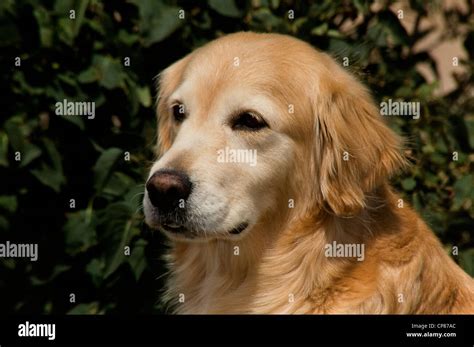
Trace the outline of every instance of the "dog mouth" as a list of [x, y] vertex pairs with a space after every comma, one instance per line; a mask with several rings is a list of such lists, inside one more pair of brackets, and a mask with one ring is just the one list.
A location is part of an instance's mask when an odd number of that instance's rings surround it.
[[238, 226], [230, 230], [229, 233], [233, 235], [237, 235], [242, 233], [248, 226], [249, 224], [246, 222], [239, 224]]
[[[170, 222], [160, 224], [160, 228], [169, 233], [175, 235], [181, 235], [190, 238], [194, 238], [199, 237], [200, 232], [188, 228], [181, 224]], [[244, 222], [231, 229], [225, 233], [233, 235], [238, 235], [248, 228], [249, 224], [248, 222]]]
[[174, 223], [165, 223], [161, 224], [161, 226], [164, 230], [169, 232], [172, 233], [179, 233], [187, 231], [187, 228], [186, 228], [182, 225]]

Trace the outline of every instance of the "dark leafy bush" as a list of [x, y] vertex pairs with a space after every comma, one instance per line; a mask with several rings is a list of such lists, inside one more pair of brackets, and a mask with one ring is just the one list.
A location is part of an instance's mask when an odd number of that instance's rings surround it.
[[[162, 312], [158, 302], [164, 271], [160, 258], [165, 246], [162, 237], [145, 228], [140, 207], [144, 181], [156, 140], [154, 106], [154, 77], [165, 67], [195, 48], [223, 34], [243, 30], [280, 32], [296, 36], [333, 55], [342, 62], [348, 56], [350, 69], [366, 83], [378, 101], [389, 98], [420, 102], [423, 108], [420, 119], [393, 117], [390, 124], [398, 132], [408, 138], [408, 152], [415, 164], [395, 182], [396, 186], [423, 216], [451, 253], [454, 245], [460, 250], [452, 256], [469, 274], [474, 274], [474, 212], [472, 206], [474, 198], [474, 105], [472, 79], [474, 43], [472, 2], [465, 1], [469, 11], [444, 10], [436, 2], [428, 7], [420, 0], [410, 1], [409, 5], [416, 15], [415, 24], [436, 11], [449, 21], [448, 37], [460, 37], [461, 24], [468, 33], [463, 43], [469, 55], [459, 61], [466, 73], [455, 75], [457, 87], [442, 98], [435, 94], [438, 79], [435, 60], [425, 52], [416, 52], [411, 48], [433, 30], [416, 27], [411, 34], [406, 31], [392, 6], [382, 1], [378, 6], [364, 0], [315, 2], [267, 0], [254, 1], [212, 0], [199, 2], [155, 0], [104, 1], [92, 0], [5, 0], [0, 2], [0, 75], [3, 87], [0, 125], [0, 239], [14, 242], [39, 243], [39, 261], [2, 259], [0, 263], [0, 309], [2, 313], [143, 313]], [[92, 101], [96, 102], [95, 119], [55, 115], [55, 104], [65, 99], [72, 101]], [[416, 68], [419, 62], [435, 68], [435, 82], [428, 82]], [[342, 27], [350, 21], [357, 23], [348, 31]], [[124, 247], [130, 247], [130, 255], [124, 255]], [[75, 19], [70, 19], [70, 10], [75, 10]], [[185, 18], [179, 19], [180, 10], [184, 10]], [[288, 17], [290, 11], [294, 11], [294, 19]], [[459, 160], [452, 160], [455, 151]]]

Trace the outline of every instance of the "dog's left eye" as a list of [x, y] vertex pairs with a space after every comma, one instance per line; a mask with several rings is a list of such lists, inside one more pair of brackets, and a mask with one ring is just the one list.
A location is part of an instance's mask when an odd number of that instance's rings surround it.
[[186, 115], [186, 113], [184, 105], [180, 103], [176, 103], [178, 104], [174, 104], [171, 109], [172, 111], [173, 117], [176, 121], [176, 122], [180, 123], [185, 119]]
[[258, 115], [251, 112], [242, 112], [235, 117], [232, 122], [232, 129], [237, 130], [241, 130], [256, 131], [266, 127], [268, 127], [268, 125], [262, 117]]

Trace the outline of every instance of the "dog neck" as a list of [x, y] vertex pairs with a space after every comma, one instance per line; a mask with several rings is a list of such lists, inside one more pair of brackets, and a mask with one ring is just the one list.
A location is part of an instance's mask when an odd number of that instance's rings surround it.
[[[241, 241], [217, 240], [199, 243], [174, 242], [168, 257], [171, 275], [168, 282], [168, 290], [164, 299], [172, 304], [175, 311], [179, 313], [218, 313], [279, 312], [283, 313], [316, 311], [325, 312], [326, 308], [332, 305], [333, 290], [336, 282], [343, 282], [341, 278], [348, 268], [357, 266], [357, 259], [339, 258], [328, 257], [325, 253], [326, 245], [337, 243], [368, 244], [372, 235], [367, 221], [371, 212], [367, 210], [357, 217], [348, 219], [335, 217], [325, 212], [303, 216], [289, 215], [279, 219], [274, 216], [259, 224], [266, 227], [255, 227]], [[370, 286], [372, 278], [364, 272], [361, 288]], [[307, 300], [315, 292], [320, 293], [317, 297]], [[364, 266], [371, 268], [370, 260], [366, 260]], [[386, 213], [383, 208], [375, 213]]]
[[[236, 300], [235, 296], [246, 296], [245, 300], [249, 299], [249, 295], [255, 292], [259, 268], [265, 256], [271, 248], [281, 227], [277, 228], [278, 220], [261, 223], [265, 228], [254, 227], [242, 239], [234, 240], [217, 239], [205, 242], [172, 242], [170, 252], [167, 256], [167, 261], [170, 267], [170, 277], [168, 281], [168, 289], [164, 299], [171, 304], [175, 312], [193, 313], [246, 311], [243, 307], [229, 307], [230, 303], [242, 301]], [[228, 301], [230, 295], [234, 297]]]

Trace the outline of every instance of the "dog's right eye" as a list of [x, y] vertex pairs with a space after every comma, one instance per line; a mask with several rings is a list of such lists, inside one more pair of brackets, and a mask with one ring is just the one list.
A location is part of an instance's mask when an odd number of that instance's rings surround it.
[[238, 130], [257, 131], [263, 128], [268, 127], [268, 125], [263, 118], [259, 115], [253, 112], [242, 112], [235, 117], [232, 123], [232, 127], [234, 130]]
[[179, 104], [174, 104], [171, 109], [173, 116], [176, 122], [180, 123], [185, 119], [186, 113], [185, 109], [184, 104], [178, 103]]

